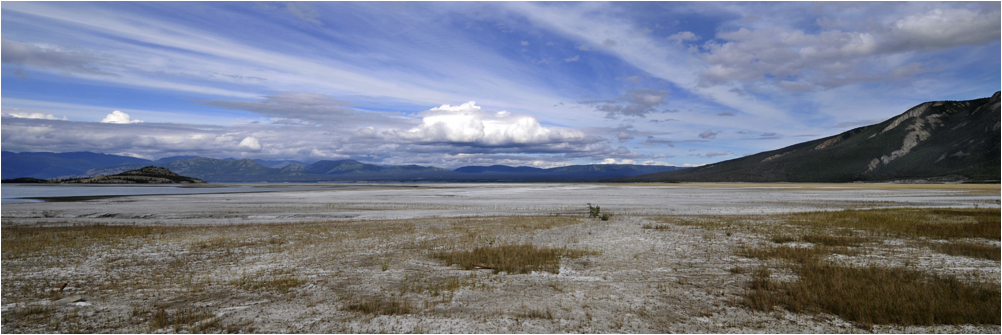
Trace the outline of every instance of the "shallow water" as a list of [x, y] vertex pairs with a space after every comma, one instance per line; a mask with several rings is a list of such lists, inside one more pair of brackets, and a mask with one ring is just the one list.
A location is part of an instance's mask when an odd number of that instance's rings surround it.
[[44, 198], [71, 197], [116, 196], [151, 195], [177, 195], [200, 194], [237, 193], [262, 192], [293, 191], [327, 189], [335, 188], [340, 189], [347, 189], [361, 187], [357, 185], [331, 184], [295, 185], [265, 184], [225, 184], [191, 185], [168, 184], [164, 185], [100, 185], [34, 184], [3, 184], [0, 188], [0, 194], [2, 194], [2, 204], [44, 202]]

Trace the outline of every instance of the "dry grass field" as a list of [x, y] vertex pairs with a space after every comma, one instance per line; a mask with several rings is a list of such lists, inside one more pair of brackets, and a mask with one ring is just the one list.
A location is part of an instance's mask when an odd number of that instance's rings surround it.
[[[263, 219], [262, 204], [248, 205], [241, 223], [181, 224], [114, 211], [116, 205], [140, 203], [155, 212], [150, 196], [73, 203], [5, 205], [2, 234], [2, 333], [250, 333], [254, 332], [385, 333], [560, 333], [759, 332], [802, 333], [880, 332], [999, 333], [1000, 210], [989, 203], [965, 208], [913, 207], [844, 209], [860, 202], [880, 203], [880, 199], [852, 199], [816, 210], [733, 215], [693, 213], [643, 215], [639, 209], [606, 205], [614, 200], [595, 200], [610, 219], [590, 218], [584, 201], [575, 209], [539, 196], [533, 214], [516, 210], [510, 216], [471, 210], [445, 217], [440, 211], [490, 206], [460, 200], [442, 201], [425, 215], [383, 219], [346, 216], [290, 222], [288, 214], [401, 210], [420, 214], [428, 192], [404, 194], [407, 199], [381, 204], [387, 209], [357, 208], [375, 201], [358, 198], [357, 202], [329, 202], [334, 195], [311, 195], [328, 202], [291, 204], [277, 200], [266, 209], [277, 215]], [[216, 210], [238, 215], [251, 198], [228, 194], [231, 204]], [[173, 201], [202, 201], [219, 198], [205, 195], [155, 198], [168, 209]], [[209, 213], [208, 208], [193, 208], [170, 215]], [[974, 187], [975, 193], [997, 198], [998, 187], [995, 194]], [[93, 213], [114, 214], [95, 219]], [[790, 199], [774, 199], [785, 206]]]

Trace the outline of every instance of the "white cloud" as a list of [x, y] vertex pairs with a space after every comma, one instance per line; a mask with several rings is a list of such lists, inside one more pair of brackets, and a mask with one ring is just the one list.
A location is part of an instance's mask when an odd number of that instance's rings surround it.
[[246, 148], [253, 151], [257, 151], [261, 150], [262, 147], [258, 140], [254, 137], [246, 137], [239, 143], [239, 147], [244, 148]]
[[524, 46], [528, 46], [530, 43], [527, 41], [521, 41], [521, 45]]
[[59, 118], [51, 114], [47, 114], [34, 112], [7, 112], [0, 114], [4, 117], [22, 118], [29, 119], [35, 119], [58, 120], [67, 120], [66, 116]]
[[639, 164], [641, 165], [652, 166], [676, 166], [676, 165], [664, 162], [658, 161], [648, 160], [643, 162]]
[[963, 45], [982, 45], [998, 41], [1002, 30], [1000, 11], [978, 11], [944, 6], [908, 16], [892, 13], [857, 21], [828, 18], [819, 19], [818, 24], [822, 29], [815, 32], [778, 25], [770, 27], [767, 23], [717, 33], [716, 38], [725, 42], [707, 42], [700, 54], [709, 67], [700, 74], [704, 85], [737, 81], [744, 84], [771, 83], [790, 92], [806, 92], [865, 82], [879, 82], [904, 79], [933, 70], [918, 57], [917, 52], [948, 48]]
[[632, 159], [623, 159], [617, 163], [616, 159], [612, 158], [606, 158], [601, 162], [597, 164], [636, 164], [636, 161]]
[[553, 127], [544, 127], [532, 116], [513, 116], [505, 110], [494, 114], [483, 112], [473, 101], [456, 106], [444, 105], [432, 109], [424, 113], [421, 125], [404, 132], [395, 132], [400, 138], [410, 141], [428, 143], [446, 143], [471, 144], [489, 146], [499, 146], [523, 144], [540, 144], [584, 141], [589, 137], [580, 131]]
[[670, 40], [677, 42], [675, 43], [680, 43], [684, 41], [696, 41], [700, 39], [700, 37], [689, 31], [684, 31], [668, 36], [667, 39]]
[[101, 123], [128, 124], [131, 123], [140, 123], [144, 121], [140, 120], [132, 120], [129, 114], [116, 110], [108, 114], [105, 118], [101, 120]]
[[935, 48], [950, 47], [960, 45], [973, 45], [986, 44], [1000, 39], [1000, 12], [977, 12], [962, 8], [938, 8], [926, 12], [908, 16], [894, 22], [892, 34], [901, 39], [900, 43], [904, 43], [913, 48]]
[[575, 62], [579, 60], [580, 59], [579, 55], [575, 55], [574, 57], [566, 58], [563, 60], [566, 62]]

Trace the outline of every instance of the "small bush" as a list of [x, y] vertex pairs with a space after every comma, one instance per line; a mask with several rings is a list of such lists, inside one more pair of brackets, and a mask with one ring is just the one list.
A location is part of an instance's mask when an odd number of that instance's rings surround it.
[[593, 207], [591, 203], [588, 203], [589, 211], [589, 218], [596, 218], [600, 217], [601, 211], [600, 206], [594, 206]]

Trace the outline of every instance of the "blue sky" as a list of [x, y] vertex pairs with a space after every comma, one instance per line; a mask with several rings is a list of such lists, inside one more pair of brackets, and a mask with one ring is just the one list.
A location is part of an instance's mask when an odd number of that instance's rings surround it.
[[101, 152], [153, 159], [177, 155], [298, 160], [351, 159], [380, 164], [416, 164], [446, 167], [499, 164], [547, 167], [607, 162], [687, 166], [712, 163], [831, 135], [890, 118], [923, 101], [964, 100], [991, 96], [1001, 86], [999, 2], [854, 2], [850, 3], [590, 2], [528, 3], [502, 2], [307, 2], [285, 3], [209, 2], [2, 2], [2, 149], [6, 151]]

